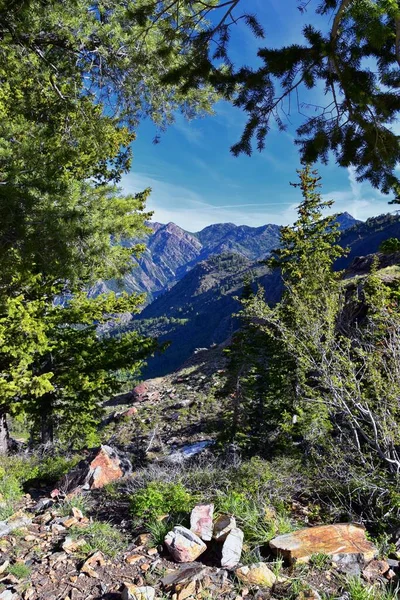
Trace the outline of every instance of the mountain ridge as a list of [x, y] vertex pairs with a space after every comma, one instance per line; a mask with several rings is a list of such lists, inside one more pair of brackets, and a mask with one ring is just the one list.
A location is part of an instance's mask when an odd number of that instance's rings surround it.
[[[240, 303], [235, 299], [241, 295], [245, 281], [252, 281], [254, 292], [259, 284], [263, 287], [267, 302], [274, 303], [279, 301], [283, 286], [282, 280], [278, 270], [271, 271], [265, 263], [249, 259], [236, 253], [214, 255], [196, 264], [181, 280], [161, 294], [138, 315], [131, 320], [127, 327], [137, 329], [143, 334], [159, 338], [161, 342], [170, 341], [171, 345], [163, 354], [149, 360], [148, 365], [144, 372], [145, 378], [162, 375], [177, 368], [199, 347], [208, 347], [212, 344], [222, 342], [240, 325], [233, 315], [240, 310]], [[335, 269], [340, 270], [348, 268], [353, 261], [358, 250], [363, 250], [363, 255], [378, 251], [381, 241], [397, 233], [400, 238], [400, 216], [383, 215], [343, 229], [339, 242], [344, 247], [350, 247], [350, 253], [335, 264]], [[346, 223], [351, 223], [345, 214], [343, 218]]]
[[[278, 247], [281, 225], [267, 224], [255, 227], [230, 223], [218, 223], [210, 225], [197, 232], [189, 232], [172, 222], [165, 224], [150, 221], [148, 225], [152, 232], [141, 240], [147, 246], [141, 258], [135, 261], [136, 266], [123, 280], [122, 285], [114, 281], [98, 282], [91, 290], [92, 296], [102, 293], [109, 289], [117, 292], [123, 289], [131, 293], [145, 293], [147, 297], [147, 304], [172, 287], [179, 281], [197, 264], [215, 255], [228, 253], [240, 255], [252, 261], [266, 258], [274, 248]], [[360, 222], [347, 213], [343, 213], [337, 218], [342, 231]], [[128, 247], [139, 240], [128, 240], [123, 243]]]

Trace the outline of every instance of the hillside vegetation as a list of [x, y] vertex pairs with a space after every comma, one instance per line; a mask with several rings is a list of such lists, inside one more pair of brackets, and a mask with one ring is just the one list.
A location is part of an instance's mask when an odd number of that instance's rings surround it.
[[[229, 55], [230, 32], [240, 24], [260, 41], [265, 32], [256, 15], [237, 12], [242, 0], [117, 0], [54, 2], [39, 0], [0, 1], [0, 600], [393, 600], [400, 595], [400, 341], [399, 216], [386, 215], [357, 224], [349, 214], [331, 215], [333, 203], [320, 193], [320, 178], [312, 164], [333, 158], [355, 178], [400, 201], [400, 139], [395, 130], [399, 111], [400, 10], [395, 0], [323, 0], [316, 6], [317, 18], [301, 31], [305, 42], [258, 50], [257, 67], [235, 66]], [[149, 119], [156, 128], [154, 143], [178, 115], [188, 119], [208, 115], [222, 99], [250, 116], [233, 154], [251, 154], [254, 136], [260, 152], [271, 129], [278, 135], [297, 104], [297, 138], [302, 166], [294, 185], [300, 201], [294, 225], [250, 227], [219, 223], [192, 234], [172, 224], [151, 223], [152, 213], [145, 210], [150, 188], [126, 194], [117, 185], [131, 169], [132, 147], [142, 120]], [[312, 110], [308, 118], [298, 92], [305, 86]], [[146, 366], [165, 376], [144, 380]], [[141, 313], [150, 293], [156, 300]]]

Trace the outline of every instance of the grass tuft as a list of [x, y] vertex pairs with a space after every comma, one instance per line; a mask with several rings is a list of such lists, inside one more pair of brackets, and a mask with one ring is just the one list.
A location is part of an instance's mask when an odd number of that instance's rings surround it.
[[99, 551], [110, 557], [114, 557], [126, 548], [127, 543], [123, 534], [117, 529], [107, 522], [94, 521], [87, 528], [75, 527], [70, 528], [70, 534], [73, 539], [80, 538], [84, 538], [86, 544], [79, 549], [86, 555]]
[[31, 573], [31, 570], [29, 566], [23, 563], [19, 562], [18, 562], [9, 566], [7, 570], [8, 574], [12, 575], [18, 579], [20, 580], [29, 578]]

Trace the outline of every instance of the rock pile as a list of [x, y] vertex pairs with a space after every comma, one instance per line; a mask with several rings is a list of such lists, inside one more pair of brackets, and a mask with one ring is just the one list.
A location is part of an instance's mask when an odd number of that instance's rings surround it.
[[[193, 562], [207, 551], [208, 547], [216, 543], [220, 545], [220, 566], [227, 569], [234, 569], [240, 562], [243, 544], [243, 532], [236, 525], [235, 519], [228, 515], [221, 515], [213, 525], [214, 504], [201, 504], [194, 507], [191, 513], [191, 529], [181, 526], [177, 526], [165, 536], [165, 545], [175, 562]], [[212, 542], [208, 546], [205, 542]]]

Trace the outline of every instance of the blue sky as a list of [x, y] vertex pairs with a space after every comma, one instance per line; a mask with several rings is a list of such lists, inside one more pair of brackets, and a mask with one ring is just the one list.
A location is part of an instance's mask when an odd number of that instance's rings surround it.
[[[295, 129], [299, 118], [294, 110], [286, 132], [272, 130], [268, 135], [265, 150], [261, 153], [255, 150], [252, 156], [233, 157], [228, 148], [238, 140], [246, 120], [246, 114], [225, 102], [220, 102], [215, 108], [216, 115], [189, 122], [178, 116], [174, 125], [163, 135], [158, 146], [152, 143], [156, 131], [150, 123], [142, 123], [133, 146], [134, 157], [131, 172], [124, 177], [121, 184], [125, 192], [136, 192], [150, 186], [153, 190], [147, 208], [154, 211], [154, 220], [164, 223], [172, 221], [189, 231], [198, 231], [211, 223], [226, 222], [258, 226], [268, 223], [285, 224], [293, 222], [300, 199], [299, 192], [288, 184], [296, 180], [296, 170], [299, 166], [298, 150], [294, 144]], [[245, 10], [256, 14], [264, 27], [266, 36], [264, 40], [256, 40], [243, 25], [236, 26], [230, 52], [237, 66], [244, 64], [257, 65], [256, 51], [259, 46], [280, 46], [302, 41], [302, 26], [310, 22], [327, 27], [330, 22], [314, 15], [316, 0], [312, 0], [306, 13], [300, 14], [296, 0], [242, 0]], [[338, 168], [332, 160], [328, 166], [319, 166], [323, 186], [322, 191], [325, 198], [335, 200], [334, 212], [346, 211], [361, 220], [385, 212], [392, 211], [395, 207], [388, 205], [388, 199], [366, 183], [357, 183], [352, 169]], [[310, 96], [304, 92], [299, 101], [311, 101]], [[312, 99], [317, 105], [322, 91], [318, 92]], [[315, 109], [305, 107], [301, 109], [306, 113]]]

